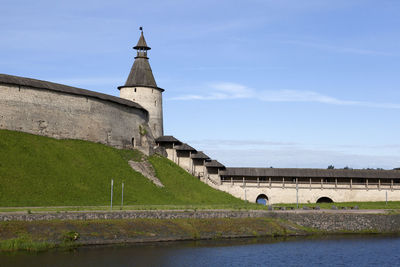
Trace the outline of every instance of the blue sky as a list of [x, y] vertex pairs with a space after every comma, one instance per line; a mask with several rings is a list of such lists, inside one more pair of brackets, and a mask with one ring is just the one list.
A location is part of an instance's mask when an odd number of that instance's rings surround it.
[[371, 0], [323, 0], [173, 1], [54, 1], [36, 1], [0, 0], [2, 13], [0, 17], [0, 73], [36, 78], [70, 85], [118, 96], [117, 86], [124, 85], [135, 55], [131, 47], [136, 44], [139, 36], [138, 26], [143, 26], [146, 39], [152, 49], [149, 53], [150, 61], [158, 86], [165, 89], [164, 102], [165, 134], [173, 135], [229, 166], [270, 167], [326, 167], [331, 164], [339, 168], [346, 166], [357, 168], [389, 168], [400, 167], [400, 92], [399, 88], [400, 80], [400, 1]]

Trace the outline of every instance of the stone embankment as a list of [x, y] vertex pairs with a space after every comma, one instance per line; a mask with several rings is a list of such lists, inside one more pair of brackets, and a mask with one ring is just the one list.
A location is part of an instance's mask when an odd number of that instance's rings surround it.
[[365, 210], [339, 211], [326, 210], [312, 211], [257, 211], [259, 210], [247, 211], [213, 210], [201, 210], [199, 211], [123, 211], [101, 212], [71, 212], [49, 213], [35, 213], [31, 214], [21, 213], [0, 213], [0, 221], [31, 221], [72, 220], [109, 220], [132, 219], [199, 219], [228, 218], [232, 219], [239, 218], [267, 218], [288, 221], [297, 225], [325, 232], [351, 232], [400, 233], [400, 214], [392, 213], [382, 210], [375, 210], [371, 211]]
[[106, 244], [116, 244], [191, 240], [254, 237], [276, 237], [305, 236], [327, 234], [360, 233], [400, 234], [400, 214], [386, 211], [373, 211], [357, 210], [345, 211], [317, 210], [307, 211], [303, 210], [283, 211], [239, 211], [219, 210], [175, 211], [131, 211], [36, 213], [30, 214], [18, 212], [0, 213], [0, 250], [24, 250], [47, 249], [57, 247]]

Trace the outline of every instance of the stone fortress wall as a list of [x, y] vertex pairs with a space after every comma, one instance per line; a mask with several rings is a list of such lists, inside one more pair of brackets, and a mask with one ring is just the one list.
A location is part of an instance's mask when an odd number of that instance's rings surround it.
[[163, 125], [162, 102], [162, 89], [155, 87], [156, 88], [140, 86], [134, 87], [130, 87], [120, 86], [120, 97], [140, 104], [142, 106], [149, 112], [149, 126], [155, 138], [163, 135]]
[[249, 168], [227, 168], [222, 164], [190, 146], [181, 142], [172, 136], [163, 136], [162, 89], [157, 86], [147, 56], [147, 51], [151, 49], [146, 43], [142, 31], [138, 43], [134, 48], [138, 52], [125, 85], [119, 87], [120, 97], [112, 96], [64, 85], [32, 79], [0, 74], [0, 129], [14, 130], [61, 139], [80, 139], [104, 144], [118, 148], [137, 148], [147, 154], [157, 152], [164, 155], [187, 171], [212, 187], [251, 202], [262, 200], [269, 204], [295, 202], [316, 202], [329, 200], [334, 202], [355, 201], [378, 201], [393, 200], [400, 201], [400, 171], [291, 169]]
[[279, 168], [229, 168], [215, 160], [211, 160], [208, 156], [172, 136], [164, 136], [156, 139], [156, 144], [164, 148], [168, 158], [203, 182], [214, 188], [228, 193], [234, 196], [254, 203], [261, 199], [267, 204], [290, 203], [316, 203], [329, 200], [333, 202], [374, 201], [400, 201], [400, 171], [394, 170], [338, 170]]
[[68, 86], [32, 79], [0, 74], [0, 129], [5, 129], [19, 131], [61, 139], [80, 139], [104, 144], [118, 148], [131, 148], [135, 146], [151, 146], [154, 140], [148, 126], [148, 112], [138, 104], [124, 99]]

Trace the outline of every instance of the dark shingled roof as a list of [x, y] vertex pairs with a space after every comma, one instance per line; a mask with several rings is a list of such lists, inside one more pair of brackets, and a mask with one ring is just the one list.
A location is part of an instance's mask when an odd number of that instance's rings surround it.
[[113, 96], [92, 91], [78, 88], [56, 83], [40, 80], [22, 77], [9, 75], [5, 74], [0, 74], [0, 83], [21, 86], [31, 87], [41, 89], [45, 89], [64, 93], [77, 95], [91, 97], [112, 102], [134, 108], [140, 109], [148, 113], [146, 109], [134, 102], [128, 100]]
[[135, 60], [130, 72], [130, 73], [124, 86], [126, 87], [145, 86], [149, 87], [158, 88], [151, 69], [148, 59], [143, 57], [136, 57]]
[[225, 168], [225, 166], [216, 160], [213, 160], [205, 162], [205, 166], [207, 167], [216, 168]]
[[290, 168], [225, 168], [227, 169], [220, 173], [223, 176], [260, 177], [282, 177], [305, 178], [371, 178], [394, 179], [400, 178], [400, 171], [390, 170], [367, 170], [345, 169], [312, 169]]
[[197, 153], [191, 155], [191, 158], [194, 159], [210, 159], [206, 154], [201, 151], [197, 151]]
[[195, 151], [197, 150], [185, 143], [182, 143], [184, 144], [175, 147], [176, 150], [183, 151]]
[[158, 137], [155, 141], [158, 143], [164, 142], [165, 143], [181, 143], [181, 141], [180, 141], [173, 136], [162, 136]]
[[155, 88], [159, 90], [164, 91], [164, 89], [158, 87], [154, 78], [147, 56], [147, 52], [141, 52], [140, 48], [141, 49], [150, 50], [150, 47], [148, 47], [143, 35], [143, 32], [141, 32], [141, 35], [137, 44], [133, 49], [139, 49], [138, 53], [133, 64], [129, 75], [126, 81], [124, 86], [117, 87], [120, 89], [126, 87], [141, 87], [139, 86]]
[[132, 48], [137, 49], [142, 49], [149, 50], [151, 49], [147, 44], [144, 37], [143, 32], [144, 31], [141, 31], [141, 35], [136, 46]]

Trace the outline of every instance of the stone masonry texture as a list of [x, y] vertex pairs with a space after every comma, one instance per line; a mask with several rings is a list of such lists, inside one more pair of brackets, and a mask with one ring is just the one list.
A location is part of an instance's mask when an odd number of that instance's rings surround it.
[[339, 232], [343, 231], [354, 232], [366, 232], [387, 233], [400, 232], [400, 214], [372, 213], [363, 213], [362, 211], [354, 212], [343, 212], [339, 211], [335, 212], [314, 211], [306, 212], [280, 211], [221, 211], [206, 210], [202, 211], [124, 211], [102, 212], [77, 212], [43, 213], [21, 214], [4, 213], [0, 214], [0, 221], [25, 221], [48, 220], [85, 220], [108, 219], [135, 219], [140, 218], [163, 219], [194, 218], [202, 219], [209, 218], [274, 218], [287, 220], [302, 226], [316, 229], [328, 232]]

